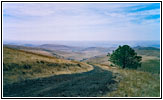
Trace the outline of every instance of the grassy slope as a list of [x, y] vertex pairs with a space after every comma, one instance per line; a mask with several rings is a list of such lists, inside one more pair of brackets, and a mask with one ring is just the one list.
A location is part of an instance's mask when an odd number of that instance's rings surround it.
[[150, 60], [149, 60], [142, 62], [142, 64], [140, 68], [138, 68], [138, 70], [146, 72], [149, 72], [153, 74], [160, 74], [160, 60], [156, 59], [152, 59]]
[[137, 47], [139, 48], [135, 48], [135, 50], [139, 55], [143, 55], [150, 56], [160, 57], [160, 49], [159, 48], [149, 47]]
[[93, 57], [83, 61], [84, 62], [97, 64], [101, 64], [110, 65], [111, 64], [108, 60], [108, 56], [104, 55], [99, 56]]
[[73, 61], [68, 60], [60, 59], [53, 57], [37, 54], [20, 50], [11, 49], [11, 48], [4, 47], [3, 50], [3, 78], [4, 84], [23, 80], [33, 78], [44, 77], [52, 75], [63, 74], [69, 74], [74, 73], [85, 72], [93, 69], [93, 67], [87, 64], [79, 62]]
[[[102, 68], [107, 70], [112, 71], [116, 74], [117, 78], [117, 81], [121, 80], [120, 81], [119, 85], [116, 91], [109, 93], [103, 96], [123, 97], [125, 96], [134, 97], [159, 97], [160, 95], [160, 73], [160, 67], [159, 50], [139, 50], [138, 52], [139, 56], [141, 53], [142, 59], [142, 64], [141, 68], [138, 68], [138, 70], [133, 70], [121, 69], [114, 67], [109, 67], [110, 63], [108, 60], [107, 62], [108, 58], [107, 56], [103, 56], [89, 59], [83, 62], [95, 63], [101, 67]], [[150, 53], [154, 53], [155, 54], [150, 54]]]
[[60, 56], [56, 54], [54, 53], [56, 52], [50, 52], [52, 51], [41, 48], [33, 47], [29, 47], [14, 45], [3, 45], [4, 47], [13, 48], [19, 50], [21, 50], [34, 53], [39, 54], [50, 56], [60, 58], [64, 58]]
[[120, 69], [116, 67], [112, 67], [104, 65], [97, 65], [104, 69], [111, 71], [115, 74], [116, 78], [116, 81], [120, 81], [119, 82], [117, 90], [114, 91], [106, 94], [105, 97], [136, 97], [159, 97], [160, 95], [160, 84], [159, 75], [153, 74], [147, 72], [137, 71], [139, 70], [134, 70]]

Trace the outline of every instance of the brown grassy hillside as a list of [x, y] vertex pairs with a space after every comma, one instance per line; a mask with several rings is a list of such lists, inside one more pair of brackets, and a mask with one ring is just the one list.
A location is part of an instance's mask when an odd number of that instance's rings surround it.
[[50, 56], [33, 53], [21, 50], [12, 49], [7, 47], [4, 47], [3, 50], [3, 78], [4, 84], [10, 83], [27, 79], [42, 77], [51, 76], [49, 75], [67, 74], [76, 73], [85, 72], [93, 69], [93, 67], [87, 64], [79, 62], [67, 60], [55, 58]]

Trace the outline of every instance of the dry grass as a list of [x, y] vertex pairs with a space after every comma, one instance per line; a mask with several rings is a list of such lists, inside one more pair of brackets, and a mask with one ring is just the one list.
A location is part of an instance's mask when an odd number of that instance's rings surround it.
[[53, 75], [66, 74], [79, 73], [89, 71], [93, 69], [93, 67], [89, 65], [84, 63], [76, 62], [68, 60], [60, 59], [53, 57], [45, 55], [38, 54], [21, 50], [17, 50], [5, 47], [3, 49], [3, 78], [4, 84], [6, 84], [27, 79], [42, 77], [50, 76]]
[[156, 56], [149, 56], [143, 55], [139, 55], [142, 56], [142, 62], [144, 62], [150, 60], [159, 60], [160, 58]]
[[109, 59], [108, 56], [104, 55], [100, 55], [100, 56], [93, 57], [88, 59], [82, 62], [85, 62], [97, 64], [103, 64], [110, 65], [112, 63], [107, 60]]
[[112, 67], [104, 65], [101, 65], [97, 64], [103, 69], [108, 70], [113, 72], [116, 77], [116, 79], [115, 80], [120, 83], [119, 84], [117, 90], [110, 93], [108, 93], [105, 95], [103, 96], [108, 97], [159, 97], [160, 95], [160, 82], [159, 75], [153, 74], [146, 72], [144, 72], [136, 70], [121, 69], [116, 67]]
[[22, 49], [23, 50], [29, 52], [36, 53], [37, 54], [41, 54], [49, 56], [54, 56], [52, 54], [46, 51], [40, 50], [34, 50]]
[[87, 51], [83, 52], [69, 52], [71, 51], [68, 52], [64, 51], [60, 51], [54, 50], [53, 52], [65, 58], [69, 59], [73, 59], [78, 61], [89, 58], [96, 56], [98, 56], [102, 54], [105, 54], [97, 51], [89, 51], [85, 52]]

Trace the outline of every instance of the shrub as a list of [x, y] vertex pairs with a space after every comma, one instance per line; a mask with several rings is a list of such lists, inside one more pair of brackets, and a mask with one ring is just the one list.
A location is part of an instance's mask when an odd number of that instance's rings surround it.
[[44, 64], [44, 61], [40, 61], [40, 63]]
[[81, 67], [80, 63], [79, 65], [78, 63], [77, 66]]
[[25, 64], [27, 65], [23, 65], [24, 67], [24, 69], [31, 69], [31, 65]]
[[110, 64], [110, 66], [113, 66], [113, 64]]

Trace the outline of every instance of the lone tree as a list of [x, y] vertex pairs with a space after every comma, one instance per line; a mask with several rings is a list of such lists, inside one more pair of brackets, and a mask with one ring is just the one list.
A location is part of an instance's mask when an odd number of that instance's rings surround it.
[[141, 62], [142, 57], [141, 56], [137, 56], [137, 54], [134, 50], [134, 48], [133, 50], [130, 46], [126, 45], [122, 45], [124, 46], [119, 46], [118, 49], [117, 49], [114, 51], [113, 52], [110, 56], [109, 62], [110, 61], [116, 65], [117, 65], [123, 68], [129, 68], [138, 69], [136, 68], [141, 66], [140, 60]]

